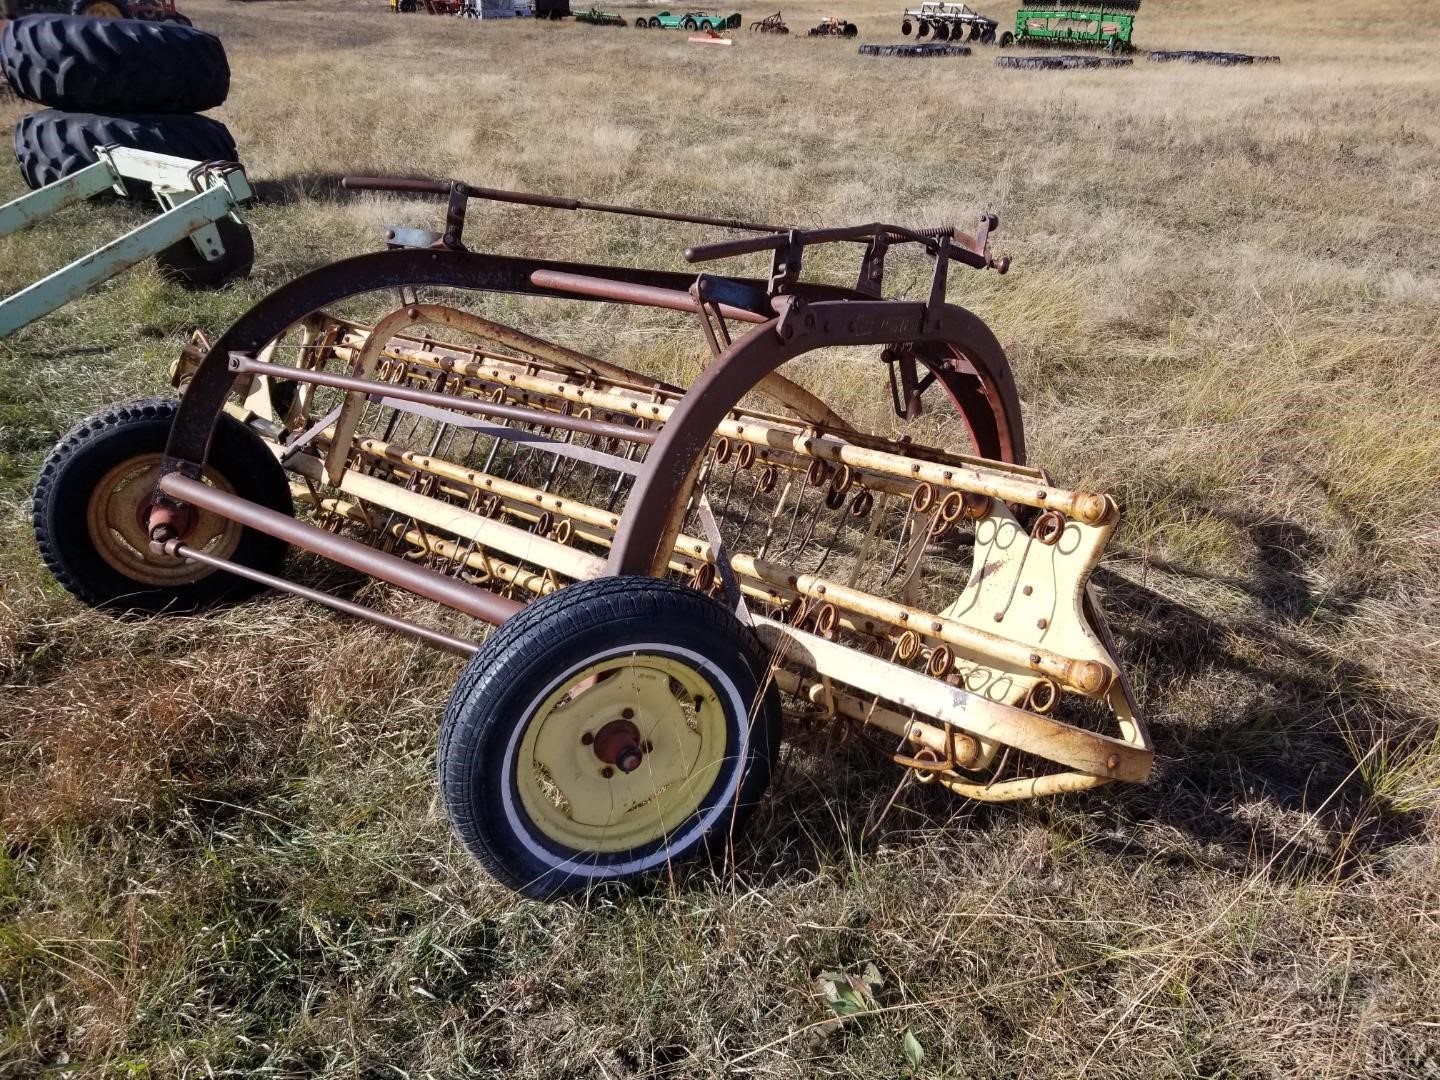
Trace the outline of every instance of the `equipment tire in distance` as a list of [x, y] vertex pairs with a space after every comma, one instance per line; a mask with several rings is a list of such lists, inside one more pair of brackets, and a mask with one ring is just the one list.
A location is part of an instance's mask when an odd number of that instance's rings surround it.
[[129, 19], [133, 18], [133, 12], [127, 0], [74, 0], [70, 9], [70, 15], [94, 18]]
[[442, 727], [437, 766], [444, 805], [459, 838], [497, 880], [529, 897], [544, 898], [649, 875], [683, 860], [723, 854], [765, 791], [778, 750], [781, 708], [763, 647], [729, 610], [687, 586], [645, 577], [611, 577], [575, 583], [532, 603], [494, 633], [471, 659], [450, 697]]
[[[33, 498], [33, 525], [41, 558], [60, 584], [87, 605], [115, 611], [186, 612], [240, 600], [262, 591], [263, 585], [181, 558], [154, 554], [149, 548], [144, 523], [179, 400], [156, 398], [116, 404], [82, 421], [57, 444], [43, 464]], [[281, 513], [294, 513], [288, 482], [278, 462], [259, 437], [228, 414], [220, 414], [202, 477], [207, 483]], [[271, 574], [279, 572], [287, 548], [284, 542], [204, 511], [195, 510], [181, 521], [180, 537], [187, 546]]]
[[0, 62], [9, 81], [20, 96], [51, 108], [76, 112], [185, 114], [204, 111], [224, 103], [229, 91], [230, 73], [224, 48], [217, 36], [173, 23], [55, 15], [34, 15], [8, 22], [0, 39]]

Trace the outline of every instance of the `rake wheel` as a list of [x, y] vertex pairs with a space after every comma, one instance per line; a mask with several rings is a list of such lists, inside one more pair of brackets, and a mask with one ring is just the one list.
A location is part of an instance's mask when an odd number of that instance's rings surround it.
[[618, 577], [582, 582], [534, 603], [492, 636], [466, 667], [445, 711], [439, 754], [440, 789], [453, 827], [471, 852], [497, 879], [527, 896], [544, 898], [644, 876], [680, 862], [724, 853], [767, 788], [780, 734], [779, 696], [767, 677], [767, 659], [754, 637], [726, 609], [686, 587], [654, 579]]
[[[202, 565], [151, 551], [145, 524], [165, 445], [179, 402], [165, 399], [145, 399], [111, 407], [81, 422], [56, 445], [43, 465], [32, 505], [37, 546], [47, 567], [67, 590], [89, 605], [118, 611], [185, 612], [241, 600], [261, 590], [254, 583]], [[210, 486], [239, 495], [286, 514], [293, 512], [288, 483], [273, 455], [254, 434], [227, 415], [218, 424], [203, 478]], [[285, 544], [202, 510], [179, 521], [178, 537], [194, 549], [269, 573], [277, 572], [284, 558]]]

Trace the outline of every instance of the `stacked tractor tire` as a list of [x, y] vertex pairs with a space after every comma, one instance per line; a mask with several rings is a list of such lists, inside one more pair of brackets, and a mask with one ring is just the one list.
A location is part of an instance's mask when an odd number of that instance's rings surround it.
[[[183, 25], [125, 19], [33, 14], [7, 23], [0, 37], [0, 65], [15, 94], [46, 108], [21, 117], [14, 132], [14, 152], [28, 186], [38, 189], [95, 162], [95, 147], [114, 144], [201, 161], [237, 161], [235, 141], [223, 123], [200, 114], [223, 103], [229, 91], [230, 72], [223, 46], [216, 36]], [[131, 197], [148, 198], [148, 192], [131, 185]]]

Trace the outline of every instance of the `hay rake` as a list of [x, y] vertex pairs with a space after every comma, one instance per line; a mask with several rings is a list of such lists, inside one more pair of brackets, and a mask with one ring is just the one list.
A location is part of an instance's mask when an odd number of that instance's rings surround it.
[[[804, 230], [427, 181], [350, 178], [346, 187], [446, 197], [445, 230], [389, 229], [387, 250], [345, 260], [293, 280], [259, 303], [212, 344], [198, 337], [175, 368], [180, 400], [128, 403], [84, 422], [51, 452], [35, 494], [37, 540], [56, 577], [85, 602], [116, 610], [191, 610], [273, 586], [470, 657], [447, 707], [438, 753], [442, 796], [458, 835], [502, 883], [535, 896], [648, 873], [674, 860], [723, 849], [767, 786], [785, 711], [864, 739], [920, 780], [977, 800], [1010, 801], [1147, 778], [1151, 746], [1089, 578], [1119, 517], [1111, 496], [1062, 488], [1027, 464], [1016, 387], [1002, 348], [976, 315], [944, 302], [950, 266], [1006, 271], [987, 245], [997, 219], [983, 217], [973, 235], [879, 224]], [[768, 255], [770, 274], [758, 279], [560, 262], [469, 252], [461, 239], [470, 199], [686, 221], [754, 234], [686, 250], [689, 263]], [[456, 302], [463, 292], [643, 306], [694, 324], [707, 364], [687, 389], [540, 337]], [[286, 580], [280, 563], [287, 547], [303, 548], [454, 611], [431, 626]], [[864, 430], [780, 369], [816, 357], [869, 370], [900, 435]], [[891, 248], [920, 249], [933, 264], [927, 298], [883, 299], [884, 267]], [[854, 289], [802, 281], [806, 253], [826, 244], [854, 244], [863, 253]], [[963, 432], [963, 451], [920, 441], [922, 431]], [[501, 627], [479, 645], [473, 622]]]

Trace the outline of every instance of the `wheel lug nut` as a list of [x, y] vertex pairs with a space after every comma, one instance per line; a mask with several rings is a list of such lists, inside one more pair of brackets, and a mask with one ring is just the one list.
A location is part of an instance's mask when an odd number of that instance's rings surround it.
[[608, 779], [612, 777], [614, 773], [614, 769], [609, 766], [605, 766], [601, 771], [602, 777]]
[[594, 741], [594, 735], [588, 731], [582, 734], [581, 739], [582, 745], [591, 745]]
[[623, 719], [629, 720], [634, 718], [635, 713], [633, 709], [629, 708], [622, 709], [621, 715]]

